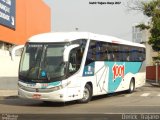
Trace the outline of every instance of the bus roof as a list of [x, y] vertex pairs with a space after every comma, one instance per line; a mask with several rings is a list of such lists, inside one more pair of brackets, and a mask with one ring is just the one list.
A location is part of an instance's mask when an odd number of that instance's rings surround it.
[[128, 45], [134, 46], [145, 47], [143, 44], [135, 43], [125, 40], [121, 39], [111, 36], [96, 34], [88, 32], [49, 32], [51, 33], [46, 33], [35, 35], [31, 37], [30, 37], [28, 42], [32, 42], [36, 43], [34, 42], [41, 43], [52, 42], [53, 44], [53, 42], [57, 43], [62, 42], [69, 42], [73, 41], [77, 39], [88, 39], [101, 41], [113, 43]]

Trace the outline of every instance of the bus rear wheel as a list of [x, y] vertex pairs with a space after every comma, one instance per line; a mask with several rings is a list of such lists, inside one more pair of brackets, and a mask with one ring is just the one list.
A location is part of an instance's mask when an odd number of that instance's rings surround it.
[[83, 98], [78, 102], [83, 103], [87, 103], [91, 100], [92, 96], [92, 89], [90, 85], [88, 84], [86, 84], [83, 91]]
[[135, 88], [135, 83], [134, 79], [131, 79], [128, 91], [128, 93], [130, 93], [134, 92]]

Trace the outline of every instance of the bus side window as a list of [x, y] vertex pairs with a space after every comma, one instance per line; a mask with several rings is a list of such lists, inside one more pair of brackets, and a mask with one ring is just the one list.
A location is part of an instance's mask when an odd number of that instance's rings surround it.
[[119, 46], [115, 44], [113, 46], [112, 44], [112, 49], [113, 57], [113, 61], [119, 61], [120, 57], [119, 59]]
[[134, 59], [132, 60], [135, 61], [139, 61], [139, 51], [137, 47], [134, 47], [133, 50], [133, 54], [132, 54]]
[[92, 40], [91, 39], [88, 51], [86, 60], [85, 65], [89, 65], [91, 63], [95, 61], [96, 57], [96, 42]]
[[142, 60], [143, 62], [146, 58], [145, 54], [145, 50], [146, 49], [142, 48]]
[[110, 60], [111, 56], [110, 58], [110, 52], [109, 54], [110, 47], [108, 43], [102, 42], [102, 47], [101, 54], [102, 52], [101, 57], [102, 62], [103, 61], [107, 61]]
[[69, 73], [74, 73], [78, 71], [80, 67], [82, 59], [83, 53], [84, 51], [79, 50], [81, 49], [74, 48], [76, 49], [71, 50], [70, 54], [69, 63]]
[[130, 49], [126, 46], [124, 46], [123, 51], [123, 61], [130, 61]]
[[112, 50], [112, 48], [111, 44], [108, 44], [108, 49], [107, 47], [108, 51], [108, 55], [107, 56], [109, 61], [112, 61], [114, 57]]
[[69, 73], [75, 73], [76, 71], [76, 66], [77, 68], [76, 63], [76, 50], [74, 48], [73, 51], [72, 49], [70, 53], [69, 64]]

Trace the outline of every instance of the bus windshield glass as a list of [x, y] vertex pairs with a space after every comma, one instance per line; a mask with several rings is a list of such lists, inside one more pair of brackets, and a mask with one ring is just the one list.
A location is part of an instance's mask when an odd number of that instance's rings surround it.
[[20, 65], [19, 76], [21, 80], [23, 80], [39, 82], [56, 81], [62, 79], [63, 76], [64, 78], [65, 72], [65, 64], [63, 61], [63, 55], [64, 49], [67, 44], [66, 43], [54, 44], [49, 44], [45, 43], [45, 44], [32, 43], [28, 43], [24, 49]]

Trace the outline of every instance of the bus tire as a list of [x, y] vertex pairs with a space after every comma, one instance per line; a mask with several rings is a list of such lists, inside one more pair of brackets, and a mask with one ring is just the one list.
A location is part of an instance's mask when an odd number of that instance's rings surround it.
[[78, 102], [82, 103], [87, 103], [91, 100], [92, 96], [92, 87], [88, 84], [86, 84], [84, 88], [83, 94], [83, 98]]
[[44, 104], [52, 104], [54, 102], [48, 101], [43, 101]]
[[135, 82], [133, 78], [132, 78], [129, 85], [128, 93], [133, 93], [135, 89]]

